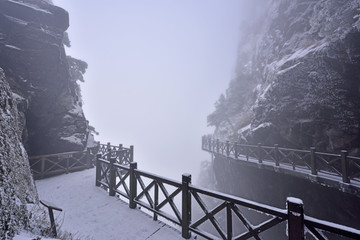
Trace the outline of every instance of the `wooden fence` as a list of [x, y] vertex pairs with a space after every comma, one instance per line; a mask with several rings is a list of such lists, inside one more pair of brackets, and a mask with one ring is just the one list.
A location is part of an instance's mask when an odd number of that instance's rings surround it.
[[[241, 198], [191, 185], [191, 174], [182, 174], [182, 181], [176, 181], [137, 169], [137, 162], [130, 161], [125, 164], [119, 163], [121, 153], [113, 153], [105, 152], [96, 156], [96, 186], [106, 188], [110, 196], [118, 195], [128, 199], [130, 208], [134, 209], [139, 205], [152, 212], [154, 220], [160, 216], [182, 227], [182, 237], [188, 240], [191, 236], [191, 232], [199, 235], [207, 239], [260, 239], [263, 232], [286, 223], [287, 227], [280, 227], [290, 240], [304, 239], [306, 235], [311, 235], [314, 239], [325, 240], [328, 233], [347, 237], [353, 239], [360, 239], [360, 230], [309, 217], [304, 214], [302, 200], [291, 198], [287, 199], [287, 209], [277, 208]], [[262, 215], [262, 221], [255, 224], [250, 220], [253, 213]], [[202, 215], [196, 219], [192, 218], [194, 209], [200, 209]], [[211, 226], [213, 230], [208, 230], [205, 225]], [[237, 227], [240, 223], [243, 227]], [[179, 202], [174, 199], [180, 198]], [[214, 207], [209, 206], [215, 203]], [[165, 211], [166, 206], [169, 210]]]
[[30, 168], [31, 168], [34, 178], [35, 179], [39, 179], [61, 174], [66, 173], [77, 171], [93, 167], [95, 161], [97, 148], [91, 149], [90, 148], [85, 151], [78, 151], [61, 153], [44, 155], [38, 156], [33, 156], [29, 157]]
[[360, 157], [348, 156], [348, 152], [344, 150], [339, 154], [334, 154], [318, 152], [313, 147], [308, 150], [301, 150], [285, 148], [281, 148], [276, 144], [272, 147], [259, 145], [249, 145], [226, 141], [224, 142], [204, 136], [202, 139], [202, 149], [208, 152], [218, 154], [238, 160], [255, 161], [260, 164], [265, 163], [273, 164], [274, 166], [283, 168], [305, 174], [310, 174], [322, 178], [333, 179], [336, 181], [341, 181], [344, 183], [352, 183], [360, 185]]

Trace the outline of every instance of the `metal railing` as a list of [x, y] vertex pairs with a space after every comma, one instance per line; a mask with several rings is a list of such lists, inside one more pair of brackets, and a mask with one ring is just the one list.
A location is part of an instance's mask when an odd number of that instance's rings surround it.
[[360, 184], [360, 157], [348, 156], [348, 152], [346, 150], [342, 150], [340, 154], [334, 154], [319, 152], [313, 147], [308, 150], [301, 150], [285, 148], [281, 148], [276, 144], [272, 147], [259, 145], [254, 145], [240, 144], [236, 142], [224, 142], [204, 136], [202, 139], [202, 149], [209, 152], [233, 158], [237, 160], [255, 161], [259, 163], [268, 163], [273, 164], [278, 167], [283, 167], [290, 170], [301, 172], [307, 174], [317, 175], [324, 178], [335, 179], [344, 183], [355, 183]]
[[[265, 231], [273, 228], [283, 223], [287, 224], [287, 234], [289, 239], [304, 239], [305, 234], [310, 234], [314, 239], [326, 240], [325, 232], [347, 237], [353, 239], [360, 239], [360, 230], [309, 217], [304, 214], [302, 200], [291, 198], [287, 198], [287, 209], [282, 209], [214, 191], [191, 185], [191, 175], [183, 173], [181, 182], [169, 179], [137, 169], [137, 163], [132, 161], [126, 165], [120, 164], [113, 153], [98, 154], [96, 160], [96, 186], [105, 188], [111, 196], [118, 195], [128, 199], [130, 208], [134, 209], [138, 204], [152, 212], [154, 220], [161, 216], [181, 227], [183, 238], [189, 239], [192, 232], [208, 239], [262, 239], [261, 234]], [[248, 214], [248, 210], [262, 214], [262, 221], [254, 225]], [[201, 213], [197, 219], [193, 219], [192, 212], [197, 208]], [[210, 231], [202, 226], [206, 224], [211, 225], [215, 231]], [[233, 228], [237, 224], [242, 224], [244, 231], [239, 232], [239, 228]], [[228, 152], [232, 151], [229, 144], [226, 148], [218, 146]], [[208, 201], [215, 203], [215, 207], [208, 207]], [[182, 197], [180, 202], [175, 201], [175, 197]], [[163, 210], [167, 205], [168, 211]]]

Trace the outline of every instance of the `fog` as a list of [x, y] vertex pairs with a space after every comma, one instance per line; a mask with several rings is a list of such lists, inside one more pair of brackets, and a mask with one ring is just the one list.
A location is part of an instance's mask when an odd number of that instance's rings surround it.
[[90, 65], [85, 75], [85, 83], [81, 85], [84, 104], [83, 108], [87, 118], [100, 134], [95, 138], [103, 143], [110, 142], [114, 144], [135, 145], [135, 160], [141, 169], [174, 179], [181, 180], [181, 173], [191, 173], [195, 182], [199, 171], [200, 162], [211, 157], [201, 150], [201, 135], [213, 132], [212, 128], [207, 127], [206, 117], [214, 110], [214, 103], [221, 93], [225, 91], [234, 73], [237, 55], [240, 15], [240, 0], [214, 1], [205, 0], [165, 1], [133, 1], [57, 0], [53, 3], [65, 9], [70, 13], [70, 27], [68, 31], [72, 47], [66, 49], [68, 55], [84, 60]]

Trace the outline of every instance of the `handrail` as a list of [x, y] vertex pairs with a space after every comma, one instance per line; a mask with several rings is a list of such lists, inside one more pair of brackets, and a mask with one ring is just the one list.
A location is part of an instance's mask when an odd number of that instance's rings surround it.
[[75, 151], [59, 153], [42, 155], [34, 156], [30, 156], [29, 159], [30, 168], [31, 168], [33, 176], [36, 179], [53, 176], [55, 175], [77, 171], [85, 169], [92, 167], [95, 160], [95, 155], [93, 152], [94, 148], [89, 148], [85, 151]]
[[[306, 174], [304, 170], [308, 171], [308, 174], [315, 175], [320, 178], [332, 178], [332, 176], [338, 177], [338, 180], [346, 184], [353, 183], [360, 184], [360, 157], [352, 156], [348, 156], [348, 152], [346, 150], [342, 150], [340, 154], [318, 152], [314, 147], [310, 148], [310, 150], [302, 150], [279, 147], [276, 143], [273, 147], [269, 146], [255, 145], [241, 144], [236, 142], [220, 141], [207, 136], [203, 136], [202, 141], [202, 149], [209, 152], [232, 158], [236, 160], [244, 160], [248, 161], [251, 159], [256, 161], [261, 164], [265, 161], [266, 162], [274, 163], [276, 167], [291, 167], [294, 172], [297, 169], [301, 169], [303, 174]], [[321, 176], [319, 176], [318, 172], [321, 172]]]
[[[322, 230], [332, 233], [348, 237], [354, 239], [360, 239], [360, 230], [306, 216], [303, 209], [303, 204], [301, 200], [292, 198], [287, 198], [287, 209], [282, 209], [278, 208], [245, 199], [199, 187], [191, 184], [191, 175], [187, 174], [183, 174], [181, 182], [162, 177], [158, 175], [147, 172], [137, 169], [137, 162], [132, 162], [128, 165], [122, 165], [116, 162], [116, 158], [108, 157], [108, 161], [99, 154], [96, 161], [96, 186], [101, 186], [107, 190], [110, 196], [120, 195], [128, 199], [130, 208], [135, 209], [137, 204], [154, 213], [152, 214], [155, 221], [159, 215], [181, 227], [183, 238], [188, 239], [191, 237], [191, 232], [199, 235], [208, 239], [249, 239], [253, 237], [259, 239], [261, 233], [283, 222], [287, 222], [287, 234], [290, 239], [304, 239], [305, 233], [310, 234], [317, 239], [324, 240]], [[265, 220], [255, 226], [251, 222], [246, 214], [241, 208], [250, 209], [261, 214]], [[245, 228], [245, 232], [238, 233], [234, 231], [233, 226], [235, 222], [238, 224], [242, 223]], [[191, 211], [197, 207], [200, 211], [200, 217], [192, 222]], [[215, 232], [211, 232], [201, 226], [206, 222], [214, 227]], [[211, 198], [211, 202], [215, 202], [216, 206], [212, 208], [208, 208], [206, 199]], [[181, 196], [181, 203], [180, 205], [173, 199], [177, 196]], [[166, 212], [161, 209], [165, 206], [169, 206], [172, 212]], [[160, 202], [160, 193], [162, 193], [165, 199]], [[225, 212], [225, 222], [220, 214]], [[304, 231], [306, 227], [309, 231]], [[172, 190], [167, 189], [171, 187]]]

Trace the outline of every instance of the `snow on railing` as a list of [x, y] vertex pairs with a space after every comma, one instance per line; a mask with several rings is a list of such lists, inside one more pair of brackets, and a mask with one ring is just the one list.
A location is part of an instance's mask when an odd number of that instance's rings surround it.
[[[96, 158], [96, 186], [106, 189], [110, 196], [124, 197], [128, 202], [130, 208], [135, 209], [138, 205], [152, 212], [154, 221], [160, 216], [173, 223], [180, 226], [183, 238], [189, 239], [192, 232], [207, 239], [263, 239], [265, 230], [276, 228], [277, 232], [281, 231], [291, 239], [304, 239], [309, 233], [313, 238], [323, 240], [329, 233], [337, 239], [338, 235], [354, 239], [360, 239], [360, 230], [309, 217], [304, 214], [303, 204], [300, 199], [288, 198], [286, 210], [259, 203], [242, 198], [191, 185], [191, 174], [182, 174], [182, 182], [169, 179], [137, 169], [137, 163], [132, 161], [125, 164], [119, 164], [117, 154], [112, 154], [110, 149], [106, 154], [98, 154]], [[224, 147], [219, 144], [219, 150], [236, 155], [236, 147], [232, 150], [227, 143]], [[254, 220], [255, 214], [259, 215], [254, 222]], [[267, 155], [260, 151], [259, 153]]]
[[307, 174], [317, 175], [320, 177], [331, 179], [337, 179], [345, 183], [360, 183], [360, 157], [348, 156], [348, 152], [346, 150], [342, 150], [340, 154], [334, 154], [318, 152], [313, 147], [308, 150], [301, 150], [285, 148], [281, 148], [276, 144], [272, 147], [259, 145], [254, 145], [240, 144], [236, 142], [224, 142], [205, 136], [202, 139], [202, 149], [209, 152], [233, 158], [237, 160], [254, 160], [261, 164], [265, 162], [273, 164], [278, 167], [283, 167]]

